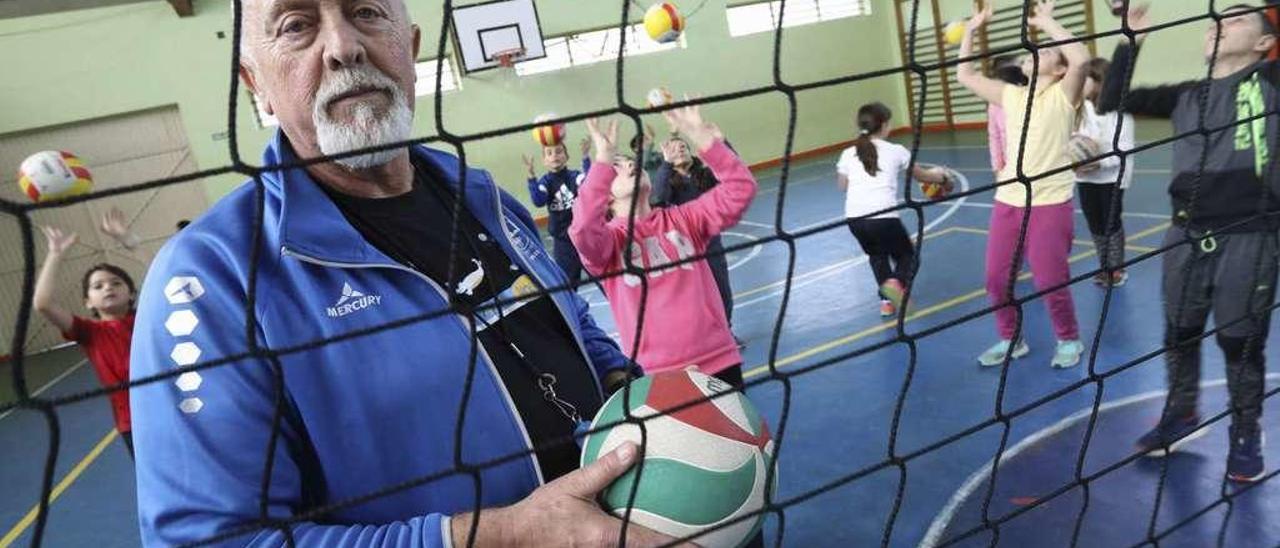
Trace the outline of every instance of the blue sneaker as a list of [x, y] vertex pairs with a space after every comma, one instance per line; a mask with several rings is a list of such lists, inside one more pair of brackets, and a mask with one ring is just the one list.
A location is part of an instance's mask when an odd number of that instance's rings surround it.
[[1006, 354], [1008, 354], [1010, 360], [1017, 359], [1026, 356], [1030, 351], [1029, 346], [1023, 341], [1019, 340], [1018, 344], [1015, 347], [1010, 340], [1001, 340], [983, 353], [978, 358], [979, 364], [984, 367], [992, 367], [1001, 365], [1005, 360]]
[[1227, 465], [1227, 478], [1233, 482], [1246, 483], [1252, 483], [1262, 478], [1265, 474], [1265, 469], [1262, 451], [1265, 440], [1259, 428], [1255, 427], [1248, 429], [1237, 429], [1233, 425], [1230, 442], [1230, 449]]
[[1058, 341], [1054, 356], [1051, 362], [1053, 368], [1063, 369], [1073, 367], [1079, 364], [1084, 348], [1082, 344], [1079, 340]]
[[1163, 420], [1154, 428], [1139, 438], [1136, 444], [1137, 451], [1149, 457], [1164, 457], [1176, 450], [1183, 445], [1208, 433], [1208, 427], [1198, 429], [1200, 418], [1197, 414], [1192, 414]]

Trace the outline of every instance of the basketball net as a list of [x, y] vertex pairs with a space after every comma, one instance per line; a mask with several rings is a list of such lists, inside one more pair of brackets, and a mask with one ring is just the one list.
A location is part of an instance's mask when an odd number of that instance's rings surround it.
[[511, 89], [519, 86], [521, 82], [518, 74], [515, 68], [516, 63], [524, 58], [525, 52], [524, 48], [511, 48], [513, 49], [503, 50], [494, 54], [494, 58], [498, 64], [495, 68], [497, 83], [504, 88]]

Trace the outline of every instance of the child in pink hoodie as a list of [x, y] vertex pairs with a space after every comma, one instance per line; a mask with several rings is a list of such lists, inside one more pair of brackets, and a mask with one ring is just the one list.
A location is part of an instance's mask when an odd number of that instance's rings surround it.
[[[594, 276], [608, 276], [601, 280], [627, 353], [639, 348], [635, 360], [649, 373], [697, 366], [699, 370], [737, 386], [742, 384], [742, 359], [728, 325], [715, 281], [705, 260], [680, 262], [705, 253], [708, 240], [738, 222], [756, 194], [757, 182], [739, 157], [717, 138], [715, 129], [704, 122], [697, 106], [665, 112], [668, 121], [696, 147], [701, 158], [721, 183], [691, 203], [655, 210], [649, 207], [650, 179], [642, 170], [637, 186], [635, 160], [617, 155], [617, 122], [612, 120], [604, 131], [596, 119], [586, 121], [595, 145], [595, 160], [579, 192], [569, 233], [587, 271]], [[645, 269], [644, 284], [637, 274], [619, 274], [627, 268], [624, 256], [635, 266]], [[634, 224], [629, 222], [634, 201]], [[624, 252], [631, 231], [630, 249]]]

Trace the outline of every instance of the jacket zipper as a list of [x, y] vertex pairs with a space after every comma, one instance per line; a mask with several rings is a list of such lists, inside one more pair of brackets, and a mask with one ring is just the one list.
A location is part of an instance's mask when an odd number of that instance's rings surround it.
[[[483, 359], [500, 389], [507, 407], [515, 417], [526, 449], [531, 451], [529, 455], [533, 462], [533, 467], [538, 485], [543, 485], [545, 482], [537, 455], [534, 449], [523, 419], [484, 346], [477, 341], [476, 346], [479, 354]], [[407, 272], [423, 280], [447, 303], [449, 302], [447, 295], [434, 281], [425, 275], [412, 269], [398, 265], [374, 263], [362, 264], [327, 261], [308, 256], [291, 250], [287, 247], [282, 247], [281, 251], [283, 255], [291, 256], [305, 262], [325, 267], [348, 269], [359, 269], [382, 268]], [[456, 314], [452, 314], [466, 329], [469, 334], [472, 328], [469, 321]]]
[[[498, 223], [506, 240], [511, 248], [515, 251], [521, 266], [528, 274], [534, 278], [543, 289], [549, 287], [533, 268], [529, 266], [523, 252], [515, 243], [507, 227], [506, 220], [502, 207], [500, 195], [495, 184], [489, 178], [489, 186], [498, 214]], [[588, 375], [593, 381], [602, 402], [604, 398], [603, 386], [592, 367], [590, 357], [580, 336], [576, 330], [569, 328], [587, 369]], [[576, 321], [576, 317], [571, 319], [554, 296], [546, 294], [567, 324], [572, 325], [571, 321]]]

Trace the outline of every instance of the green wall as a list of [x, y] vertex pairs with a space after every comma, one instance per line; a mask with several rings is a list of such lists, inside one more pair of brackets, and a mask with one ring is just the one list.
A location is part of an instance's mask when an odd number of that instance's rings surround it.
[[[147, 3], [0, 21], [0, 57], [10, 77], [0, 80], [0, 134], [171, 105], [179, 106], [197, 164], [203, 169], [229, 164], [228, 143], [225, 139], [231, 39], [230, 7], [225, 0], [196, 0], [197, 16], [178, 19], [166, 2]], [[639, 104], [649, 88], [663, 84], [676, 91], [711, 95], [771, 84], [773, 33], [730, 38], [723, 10], [726, 0], [713, 0], [689, 21], [686, 49], [627, 59], [625, 96]], [[527, 122], [544, 111], [568, 114], [613, 106], [615, 67], [613, 62], [521, 78], [514, 86], [505, 86], [488, 73], [463, 79], [461, 90], [444, 94], [444, 124], [454, 134], [469, 134]], [[791, 85], [900, 65], [894, 16], [889, 1], [874, 0], [873, 15], [786, 29], [782, 46], [782, 79]], [[798, 93], [797, 152], [850, 139], [849, 119], [858, 102], [881, 99], [901, 114], [897, 123], [905, 123], [905, 99], [899, 74]], [[781, 157], [788, 110], [785, 94], [773, 92], [707, 107], [707, 117], [719, 123], [749, 163]], [[621, 2], [570, 0], [538, 0], [538, 10], [546, 36], [616, 25]], [[489, 168], [515, 195], [525, 198], [520, 154], [538, 151], [530, 137], [521, 133], [466, 145], [470, 163]], [[424, 32], [422, 59], [434, 57], [439, 43], [441, 0], [412, 0], [410, 10]], [[255, 164], [271, 131], [257, 128], [243, 89], [237, 120], [242, 157]], [[434, 135], [434, 97], [419, 97], [416, 136]], [[208, 194], [216, 199], [241, 181], [238, 175], [204, 180]], [[578, 123], [569, 128], [573, 144], [586, 133]], [[662, 120], [651, 120], [661, 130]]]

